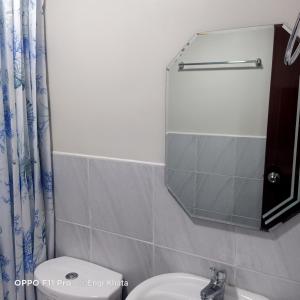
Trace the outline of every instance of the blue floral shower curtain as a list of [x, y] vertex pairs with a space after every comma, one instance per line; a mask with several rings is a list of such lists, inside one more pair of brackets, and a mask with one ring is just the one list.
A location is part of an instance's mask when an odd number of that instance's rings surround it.
[[45, 53], [43, 0], [0, 0], [0, 300], [35, 300], [33, 286], [15, 286], [14, 281], [19, 279], [32, 280], [34, 268], [43, 261], [53, 257], [54, 239], [54, 217], [50, 135]]

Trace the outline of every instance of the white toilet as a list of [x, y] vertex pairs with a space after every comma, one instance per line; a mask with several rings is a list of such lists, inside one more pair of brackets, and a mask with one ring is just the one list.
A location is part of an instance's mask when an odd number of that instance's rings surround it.
[[34, 278], [39, 284], [37, 287], [37, 300], [92, 300], [120, 300], [122, 293], [122, 275], [118, 273], [91, 263], [70, 257], [60, 257], [55, 259], [49, 260], [39, 265], [35, 271]]

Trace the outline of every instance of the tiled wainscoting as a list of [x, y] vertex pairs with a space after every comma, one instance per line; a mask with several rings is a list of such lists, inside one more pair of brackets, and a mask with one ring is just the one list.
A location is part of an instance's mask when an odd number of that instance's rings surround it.
[[167, 272], [188, 272], [209, 277], [209, 266], [225, 267], [229, 276], [229, 282], [243, 288], [268, 296], [272, 300], [300, 300], [300, 215], [270, 233], [257, 232], [232, 226], [205, 221], [194, 224], [169, 194], [164, 185], [163, 174], [164, 170], [162, 166], [125, 161], [109, 160], [98, 158], [54, 153], [57, 228], [56, 249], [57, 256], [67, 255], [87, 260], [123, 273], [130, 284], [130, 289], [150, 276]]
[[191, 214], [204, 217], [211, 219], [216, 219], [236, 224], [241, 224], [253, 228], [260, 228], [260, 224], [263, 184], [263, 180], [265, 153], [266, 137], [260, 137], [217, 135], [174, 133], [168, 133], [166, 140], [167, 149], [166, 153], [167, 161], [167, 184], [172, 193]]

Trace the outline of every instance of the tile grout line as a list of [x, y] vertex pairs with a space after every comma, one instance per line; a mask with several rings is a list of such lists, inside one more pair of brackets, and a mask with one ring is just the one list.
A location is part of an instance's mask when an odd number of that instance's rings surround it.
[[120, 162], [124, 162], [138, 164], [150, 165], [159, 166], [163, 166], [166, 164], [164, 163], [154, 162], [137, 160], [131, 159], [120, 158], [112, 157], [101, 156], [86, 154], [77, 153], [58, 151], [52, 151], [53, 155], [68, 156], [75, 157], [79, 157], [89, 159], [95, 159], [113, 161]]
[[105, 233], [114, 235], [122, 238], [126, 238], [132, 240], [147, 244], [153, 244], [153, 242], [151, 241], [147, 241], [136, 238], [130, 236], [117, 233], [113, 232], [98, 228], [87, 225], [85, 225], [78, 223], [66, 220], [56, 218], [57, 221], [69, 224], [74, 225], [81, 227], [88, 228], [86, 229], [91, 228], [92, 230], [104, 232]]
[[89, 261], [92, 262], [93, 260], [93, 256], [94, 258], [93, 253], [93, 233], [92, 229], [93, 230], [91, 226], [89, 229], [90, 245], [90, 257]]
[[87, 229], [91, 227], [91, 226], [78, 223], [71, 221], [66, 220], [58, 218], [59, 217], [56, 217], [56, 221], [68, 224], [74, 225], [85, 228]]
[[224, 134], [210, 133], [206, 133], [188, 132], [171, 131], [167, 131], [166, 134], [167, 135], [179, 135], [188, 136], [203, 137], [207, 137], [226, 138], [238, 138], [245, 139], [243, 138], [250, 139], [261, 139], [266, 140], [266, 136], [256, 135], [248, 135], [230, 134]]
[[295, 284], [300, 286], [300, 281], [296, 281], [291, 279], [280, 276], [278, 276], [271, 274], [266, 273], [254, 270], [244, 267], [237, 267], [235, 268], [241, 270], [258, 274], [268, 277], [278, 280], [279, 280]]
[[164, 249], [189, 256], [197, 258], [200, 258], [204, 260], [217, 263], [222, 264], [235, 269], [238, 269], [250, 272], [252, 272], [277, 279], [293, 283], [300, 285], [300, 280], [299, 282], [294, 280], [289, 279], [281, 276], [278, 276], [258, 271], [243, 267], [236, 266], [233, 264], [228, 263], [215, 259], [202, 256], [175, 249], [160, 245], [154, 245], [159, 248]]
[[168, 247], [169, 246], [164, 246], [159, 244], [155, 244], [155, 246], [159, 248], [169, 250], [178, 253], [193, 257], [198, 258], [200, 258], [204, 260], [211, 261], [217, 263], [226, 265], [232, 267], [234, 267], [234, 265], [230, 263], [229, 263], [219, 260], [212, 258], [210, 258], [196, 254], [180, 250]]
[[193, 197], [194, 197], [193, 202], [193, 213], [196, 213], [196, 209], [197, 203], [198, 193], [197, 184], [198, 178], [197, 174], [199, 158], [199, 137], [196, 138], [195, 156], [195, 166], [196, 170], [194, 174], [193, 175], [193, 184], [194, 182], [193, 193], [194, 194]]
[[182, 169], [170, 167], [167, 169], [173, 171], [178, 171], [182, 173], [194, 174], [199, 175], [203, 175], [221, 177], [227, 177], [235, 179], [239, 179], [255, 181], [259, 182], [263, 181], [263, 177], [252, 177], [238, 176], [234, 174], [225, 174], [209, 172], [206, 172], [195, 170]]
[[152, 259], [152, 273], [153, 277], [156, 273], [155, 272], [155, 222], [154, 205], [156, 197], [157, 180], [156, 179], [156, 169], [153, 165], [152, 167], [152, 185], [153, 183], [152, 189], [153, 187], [152, 196], [152, 203], [151, 207], [152, 221]]
[[87, 201], [89, 216], [89, 249], [89, 260], [91, 263], [92, 259], [92, 245], [93, 247], [92, 238], [92, 214], [91, 207], [90, 202], [91, 204], [90, 197], [90, 160], [91, 159], [87, 158], [87, 185], [88, 183], [87, 192], [87, 197], [88, 201]]
[[237, 275], [237, 228], [238, 227], [234, 226], [234, 232], [233, 230], [234, 240], [234, 259], [233, 263], [234, 271], [234, 284], [236, 285], [237, 281], [236, 283]]
[[153, 242], [149, 241], [146, 241], [142, 240], [132, 237], [125, 235], [120, 234], [97, 228], [90, 227], [95, 231], [99, 231], [109, 234], [120, 237], [121, 238], [127, 239], [138, 242], [150, 245], [153, 245]]

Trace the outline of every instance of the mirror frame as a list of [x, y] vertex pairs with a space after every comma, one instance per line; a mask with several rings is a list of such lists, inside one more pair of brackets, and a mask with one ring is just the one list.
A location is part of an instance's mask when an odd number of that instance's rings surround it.
[[[299, 88], [300, 78], [300, 59], [298, 58], [293, 65], [287, 66], [284, 60], [286, 49], [290, 36], [289, 31], [285, 25], [279, 24], [274, 26], [275, 30], [274, 35], [274, 44], [272, 70], [268, 119], [266, 152], [265, 159], [262, 217], [261, 230], [269, 230], [278, 224], [286, 221], [296, 214], [300, 212], [300, 199], [298, 199], [300, 156], [299, 116], [300, 92]], [[272, 172], [280, 176], [280, 183], [272, 183], [269, 177]], [[300, 40], [298, 37], [296, 44], [299, 44]]]

